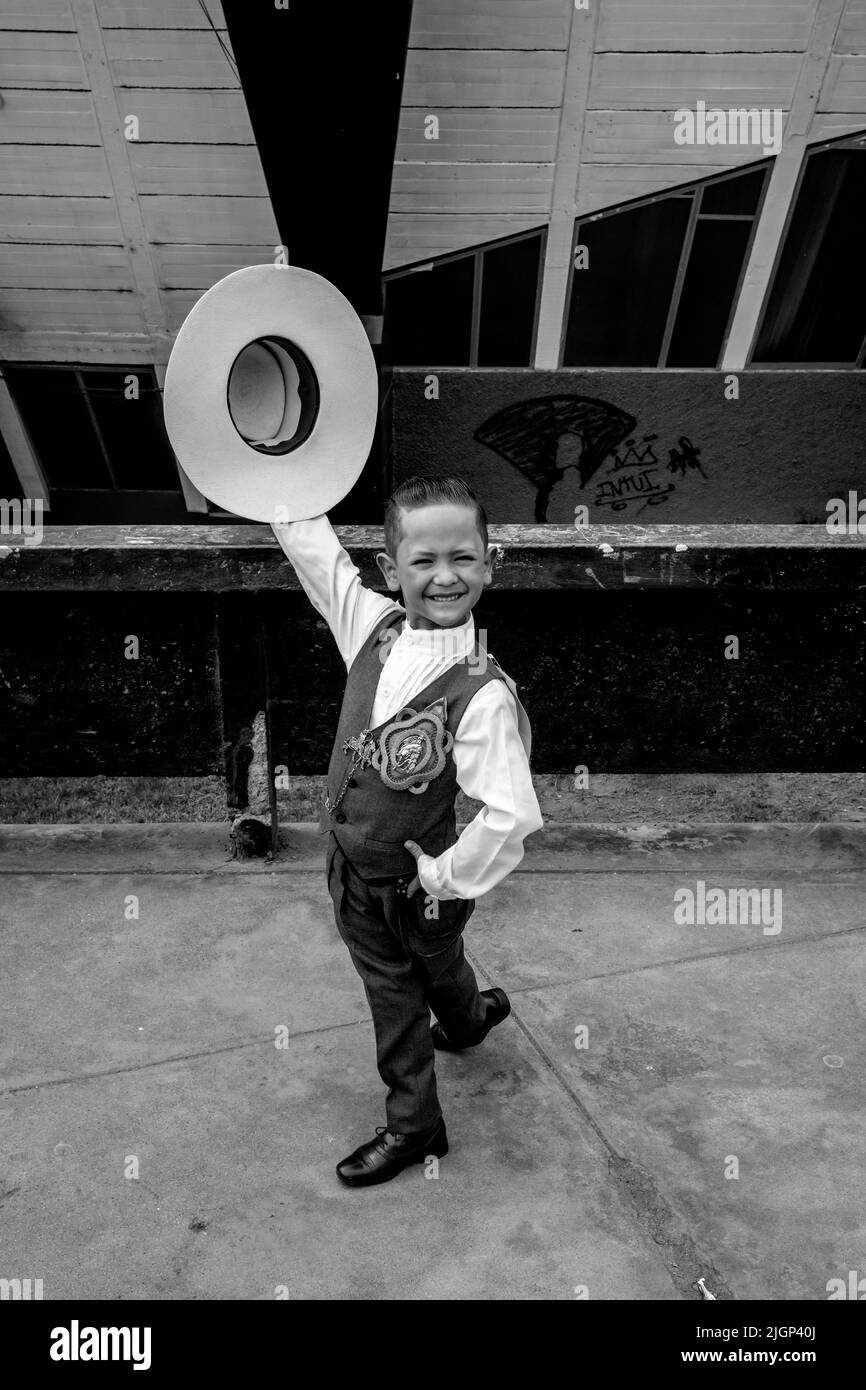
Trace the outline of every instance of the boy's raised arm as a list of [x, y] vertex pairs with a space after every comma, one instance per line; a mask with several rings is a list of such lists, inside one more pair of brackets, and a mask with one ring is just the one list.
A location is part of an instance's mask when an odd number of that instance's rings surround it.
[[362, 585], [359, 571], [340, 542], [325, 514], [308, 520], [271, 525], [281, 547], [295, 570], [301, 584], [312, 604], [328, 624], [348, 669], [375, 625], [385, 614], [401, 606], [396, 601]]

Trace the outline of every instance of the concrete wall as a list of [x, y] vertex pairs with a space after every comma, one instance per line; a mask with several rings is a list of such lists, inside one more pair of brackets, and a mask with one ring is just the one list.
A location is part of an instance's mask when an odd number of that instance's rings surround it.
[[[866, 730], [863, 719], [866, 638], [861, 597], [836, 590], [499, 591], [487, 589], [475, 612], [476, 625], [495, 656], [517, 681], [533, 725], [533, 770], [570, 775], [581, 764], [594, 774], [657, 772], [866, 772]], [[257, 712], [268, 709], [273, 737], [272, 762], [296, 778], [325, 772], [345, 682], [345, 670], [329, 632], [301, 592], [231, 594], [18, 594], [15, 621], [0, 632], [0, 777], [195, 776], [226, 774], [239, 795], [251, 725]], [[124, 658], [129, 633], [139, 636], [139, 660]], [[739, 637], [738, 659], [724, 657], [729, 635]]]
[[489, 370], [395, 370], [391, 398], [392, 480], [395, 484], [416, 473], [457, 473], [478, 492], [493, 523], [572, 522], [576, 505], [586, 505], [589, 523], [687, 524], [820, 522], [826, 519], [828, 498], [845, 496], [850, 488], [866, 494], [864, 375], [858, 372], [744, 371], [734, 379], [718, 371]]

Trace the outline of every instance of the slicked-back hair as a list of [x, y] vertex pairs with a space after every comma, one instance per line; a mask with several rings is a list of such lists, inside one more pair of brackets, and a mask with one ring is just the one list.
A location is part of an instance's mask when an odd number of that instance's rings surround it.
[[474, 508], [477, 528], [483, 543], [485, 554], [489, 543], [485, 509], [475, 494], [461, 478], [450, 476], [415, 476], [400, 484], [386, 501], [384, 515], [385, 548], [389, 556], [395, 560], [401, 535], [400, 518], [402, 510], [410, 510], [425, 506], [448, 503]]

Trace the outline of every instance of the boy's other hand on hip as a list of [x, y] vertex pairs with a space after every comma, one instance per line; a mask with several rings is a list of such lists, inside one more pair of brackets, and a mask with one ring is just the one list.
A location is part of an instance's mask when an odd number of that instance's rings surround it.
[[[411, 840], [406, 840], [403, 845], [413, 854], [417, 862], [424, 852], [418, 844]], [[407, 898], [411, 898], [416, 891], [421, 887], [420, 880], [417, 873], [408, 885], [406, 894]]]

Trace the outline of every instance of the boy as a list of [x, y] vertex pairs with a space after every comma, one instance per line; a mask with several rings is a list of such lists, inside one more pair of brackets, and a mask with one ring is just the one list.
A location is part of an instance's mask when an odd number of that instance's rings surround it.
[[[308, 597], [329, 625], [349, 672], [331, 760], [322, 822], [330, 831], [325, 867], [338, 930], [363, 981], [375, 1028], [378, 1070], [387, 1087], [387, 1126], [337, 1165], [338, 1178], [351, 1187], [389, 1181], [408, 1165], [449, 1150], [434, 1074], [434, 1047], [453, 1051], [475, 1046], [511, 1011], [507, 995], [499, 988], [481, 992], [463, 952], [462, 933], [477, 899], [505, 877], [523, 858], [523, 839], [543, 824], [529, 771], [530, 726], [512, 681], [476, 642], [472, 609], [491, 578], [494, 547], [489, 545], [485, 512], [475, 495], [459, 478], [415, 478], [400, 485], [385, 505], [385, 551], [375, 556], [390, 591], [402, 590], [403, 605], [366, 588], [326, 517], [272, 526]], [[458, 786], [485, 807], [457, 838], [454, 807]], [[430, 1028], [430, 1009], [439, 1021]]]

